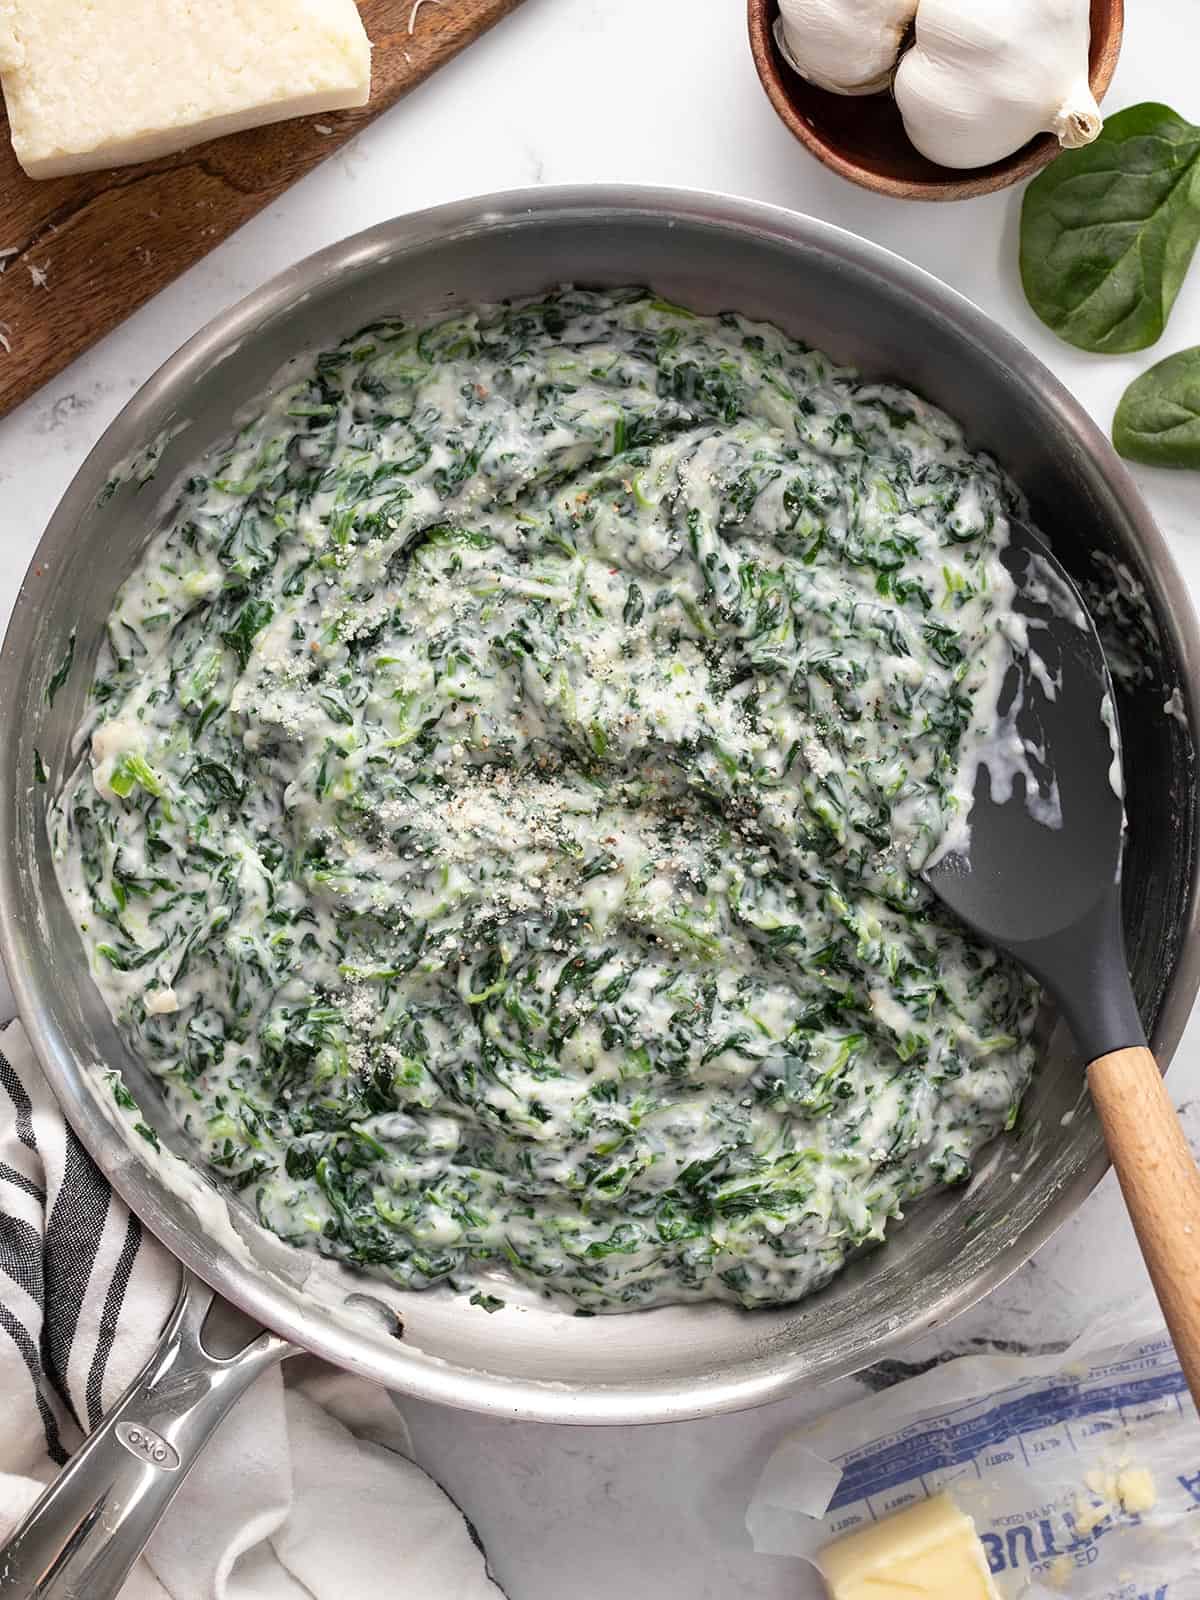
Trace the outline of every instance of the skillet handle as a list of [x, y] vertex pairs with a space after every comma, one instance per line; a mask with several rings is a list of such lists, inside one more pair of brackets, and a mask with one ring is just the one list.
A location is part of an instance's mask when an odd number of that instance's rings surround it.
[[261, 1372], [294, 1350], [286, 1341], [264, 1330], [235, 1355], [218, 1359], [204, 1348], [200, 1331], [217, 1296], [185, 1269], [177, 1301], [152, 1357], [130, 1387], [31, 1509], [0, 1554], [0, 1595], [5, 1600], [113, 1600], [203, 1447], [239, 1397]]
[[1088, 1082], [1137, 1238], [1193, 1399], [1200, 1407], [1200, 1173], [1151, 1051], [1144, 1047], [1130, 1047], [1108, 1053], [1089, 1063]]

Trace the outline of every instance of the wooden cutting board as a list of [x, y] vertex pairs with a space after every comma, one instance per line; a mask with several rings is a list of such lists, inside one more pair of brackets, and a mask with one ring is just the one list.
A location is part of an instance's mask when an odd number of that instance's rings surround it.
[[363, 0], [359, 6], [373, 46], [371, 101], [364, 108], [291, 120], [213, 141], [154, 162], [40, 182], [25, 177], [12, 152], [6, 119], [0, 114], [0, 253], [0, 397], [0, 416], [10, 410], [400, 98], [520, 4], [519, 0]]

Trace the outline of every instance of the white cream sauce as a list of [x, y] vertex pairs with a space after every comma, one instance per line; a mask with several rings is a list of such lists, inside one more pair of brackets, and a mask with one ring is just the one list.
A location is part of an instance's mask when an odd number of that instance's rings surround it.
[[644, 294], [564, 291], [534, 305], [480, 309], [424, 329], [381, 323], [315, 360], [194, 471], [171, 518], [117, 598], [96, 680], [90, 755], [51, 809], [59, 870], [103, 995], [206, 1161], [282, 1236], [411, 1286], [491, 1284], [497, 1267], [599, 1310], [706, 1296], [757, 1304], [794, 1299], [821, 1285], [916, 1194], [968, 1177], [976, 1150], [1012, 1121], [1033, 1064], [1034, 985], [940, 908], [917, 871], [966, 820], [980, 762], [1002, 787], [1028, 758], [997, 704], [1013, 651], [1027, 649], [1000, 554], [1016, 492], [945, 416], [900, 387], [864, 383], [765, 324], [699, 317]]

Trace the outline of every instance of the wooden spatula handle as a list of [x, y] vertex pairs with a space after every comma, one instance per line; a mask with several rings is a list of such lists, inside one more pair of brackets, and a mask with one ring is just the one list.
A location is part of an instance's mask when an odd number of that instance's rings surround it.
[[1150, 1050], [1141, 1047], [1118, 1050], [1092, 1061], [1088, 1070], [1089, 1084], [1128, 1209], [1178, 1357], [1194, 1400], [1200, 1408], [1200, 1173]]

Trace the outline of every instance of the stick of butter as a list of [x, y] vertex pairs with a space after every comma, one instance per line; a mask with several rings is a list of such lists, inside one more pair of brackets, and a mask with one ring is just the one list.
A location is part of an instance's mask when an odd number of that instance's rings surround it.
[[833, 1600], [1002, 1600], [993, 1582], [973, 1522], [943, 1493], [830, 1543], [818, 1553], [817, 1562]]
[[16, 155], [30, 177], [41, 178], [146, 160], [228, 133], [300, 115], [366, 104], [370, 89], [370, 46], [354, 0], [0, 0], [0, 74]]

